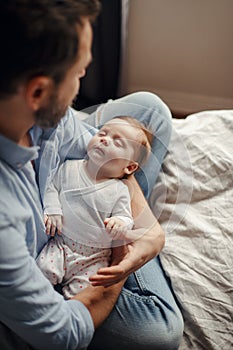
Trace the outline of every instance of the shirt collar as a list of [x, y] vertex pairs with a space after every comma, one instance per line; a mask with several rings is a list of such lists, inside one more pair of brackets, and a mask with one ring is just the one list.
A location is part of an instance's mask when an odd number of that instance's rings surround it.
[[16, 169], [19, 169], [23, 167], [27, 162], [37, 158], [38, 156], [39, 147], [38, 146], [28, 147], [23, 147], [19, 145], [13, 141], [0, 134], [0, 159], [7, 163], [8, 164], [12, 167]]

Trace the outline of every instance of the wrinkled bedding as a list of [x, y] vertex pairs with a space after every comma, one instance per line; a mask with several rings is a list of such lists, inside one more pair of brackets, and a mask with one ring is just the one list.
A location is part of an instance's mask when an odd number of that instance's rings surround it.
[[233, 110], [222, 110], [201, 112], [189, 116], [185, 119], [173, 119], [174, 128], [168, 154], [164, 162], [158, 181], [153, 190], [149, 203], [167, 235], [165, 247], [160, 256], [166, 274], [170, 277], [174, 291], [181, 306], [185, 322], [184, 334], [180, 350], [194, 349], [205, 350], [233, 349], [233, 239]]

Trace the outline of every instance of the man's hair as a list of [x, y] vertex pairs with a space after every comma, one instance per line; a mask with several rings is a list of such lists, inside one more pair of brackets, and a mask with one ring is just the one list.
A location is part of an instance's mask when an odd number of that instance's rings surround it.
[[150, 155], [151, 151], [151, 147], [153, 139], [153, 135], [147, 127], [146, 127], [140, 122], [136, 119], [131, 116], [116, 116], [112, 119], [119, 119], [124, 120], [129, 124], [138, 129], [142, 131], [142, 137], [139, 141], [141, 145], [140, 150], [138, 156], [136, 160], [140, 168], [146, 161], [147, 161]]
[[67, 70], [74, 63], [77, 58], [79, 41], [77, 31], [77, 24], [82, 25], [82, 18], [87, 17], [91, 22], [94, 21], [100, 10], [100, 4], [98, 0], [0, 0], [0, 43], [1, 47], [0, 64], [0, 98], [4, 98], [16, 93], [20, 83], [25, 82], [36, 76], [43, 75], [51, 77], [54, 81], [58, 85], [63, 79]]

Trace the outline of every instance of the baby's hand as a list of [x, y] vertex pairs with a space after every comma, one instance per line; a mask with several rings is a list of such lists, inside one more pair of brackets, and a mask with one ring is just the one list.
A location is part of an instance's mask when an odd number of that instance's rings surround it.
[[104, 222], [106, 230], [112, 238], [112, 239], [116, 240], [121, 239], [119, 240], [124, 240], [124, 238], [127, 232], [127, 223], [122, 220], [116, 217], [105, 218]]
[[46, 233], [47, 235], [54, 236], [56, 232], [60, 235], [61, 235], [62, 223], [62, 215], [46, 215], [45, 217]]

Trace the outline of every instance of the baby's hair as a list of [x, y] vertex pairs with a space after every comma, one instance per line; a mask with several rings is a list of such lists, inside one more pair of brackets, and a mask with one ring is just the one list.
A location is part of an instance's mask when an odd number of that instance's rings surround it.
[[141, 145], [139, 154], [137, 159], [135, 160], [138, 162], [139, 168], [147, 161], [151, 152], [151, 148], [153, 137], [153, 135], [147, 127], [146, 127], [140, 122], [136, 119], [131, 116], [116, 116], [112, 119], [119, 119], [124, 120], [129, 124], [142, 131], [144, 136], [141, 141]]

